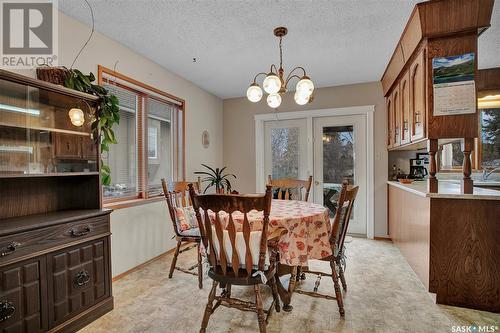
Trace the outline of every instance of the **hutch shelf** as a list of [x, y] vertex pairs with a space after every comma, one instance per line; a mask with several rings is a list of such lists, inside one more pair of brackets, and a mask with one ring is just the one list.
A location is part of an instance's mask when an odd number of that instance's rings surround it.
[[[0, 70], [0, 332], [74, 332], [113, 308], [111, 285], [110, 239], [109, 210], [103, 210], [101, 202], [99, 135], [91, 125], [96, 119], [97, 97], [6, 71]], [[77, 113], [77, 118], [70, 118], [70, 110]]]

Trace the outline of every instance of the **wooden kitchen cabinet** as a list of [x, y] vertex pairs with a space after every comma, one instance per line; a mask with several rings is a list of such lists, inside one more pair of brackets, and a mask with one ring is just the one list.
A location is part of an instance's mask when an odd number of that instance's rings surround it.
[[394, 111], [393, 104], [392, 95], [389, 95], [386, 99], [387, 122], [387, 145], [388, 149], [393, 147], [394, 136]]
[[108, 238], [103, 238], [69, 248], [50, 255], [48, 260], [49, 314], [49, 323], [51, 327], [55, 327], [93, 305], [98, 303], [110, 295], [110, 284], [109, 277], [107, 273], [108, 265]]
[[401, 103], [400, 108], [400, 126], [401, 130], [400, 138], [400, 142], [402, 145], [405, 144], [410, 143], [410, 113], [412, 106], [410, 102], [410, 83], [409, 72], [407, 71], [403, 76], [399, 84], [400, 98]]
[[401, 110], [401, 102], [399, 85], [396, 85], [392, 93], [391, 94], [393, 115], [392, 124], [393, 131], [392, 134], [393, 135], [392, 148], [397, 147], [401, 145], [401, 126], [402, 120], [401, 122], [402, 117]]
[[55, 147], [55, 156], [58, 158], [79, 159], [81, 156], [81, 140], [79, 136], [68, 134], [54, 133]]
[[0, 269], [0, 332], [4, 333], [13, 332], [46, 332], [48, 327], [45, 309], [46, 309], [45, 296], [46, 289], [45, 280], [45, 257], [39, 257], [4, 267]]
[[410, 92], [409, 99], [410, 97], [410, 123], [411, 141], [413, 142], [425, 138], [426, 108], [426, 96], [425, 89], [426, 85], [425, 74], [425, 50], [422, 50], [417, 56], [411, 65], [409, 74]]

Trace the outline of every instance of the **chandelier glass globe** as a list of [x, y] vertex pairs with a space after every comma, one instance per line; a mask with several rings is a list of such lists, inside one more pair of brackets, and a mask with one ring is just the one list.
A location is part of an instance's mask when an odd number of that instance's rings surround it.
[[280, 90], [281, 86], [281, 81], [279, 77], [273, 73], [269, 73], [266, 77], [263, 82], [263, 87], [267, 94], [272, 94], [276, 93]]
[[297, 84], [296, 87], [296, 91], [297, 91], [302, 95], [306, 96], [310, 96], [312, 94], [314, 89], [314, 85], [312, 81], [307, 77], [303, 77]]
[[267, 98], [267, 103], [271, 108], [275, 108], [279, 107], [282, 101], [281, 95], [277, 93], [271, 93], [273, 94], [269, 94]]
[[310, 98], [310, 95], [306, 95], [298, 91], [296, 91], [294, 95], [294, 99], [297, 104], [300, 105], [304, 105], [308, 103]]
[[261, 88], [255, 83], [253, 83], [247, 90], [247, 98], [252, 102], [258, 102], [262, 99], [263, 93]]

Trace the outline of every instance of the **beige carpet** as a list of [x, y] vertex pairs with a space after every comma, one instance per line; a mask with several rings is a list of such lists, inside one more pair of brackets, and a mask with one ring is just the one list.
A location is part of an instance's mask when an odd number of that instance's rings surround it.
[[[347, 246], [348, 261], [346, 275], [348, 290], [345, 294], [346, 318], [340, 318], [336, 302], [295, 294], [292, 299], [293, 311], [272, 314], [267, 332], [416, 332], [420, 333], [451, 332], [454, 325], [484, 325], [500, 327], [500, 314], [496, 314], [460, 308], [436, 305], [432, 294], [427, 293], [417, 277], [396, 248], [389, 242], [355, 238]], [[166, 256], [114, 283], [115, 309], [81, 331], [86, 333], [105, 332], [198, 332], [211, 283], [211, 279], [205, 278], [203, 291], [198, 289], [196, 277], [176, 271], [172, 280], [167, 277], [171, 256]], [[215, 312], [210, 319], [207, 332], [257, 332], [258, 328], [256, 314], [220, 307]], [[253, 301], [253, 288], [233, 287], [233, 295]], [[185, 267], [195, 262], [195, 252], [193, 250], [180, 255], [179, 263]], [[333, 282], [323, 277], [319, 291], [333, 293]], [[312, 290], [315, 276], [309, 276], [300, 288]], [[265, 287], [265, 306], [270, 304], [271, 300], [269, 288]]]

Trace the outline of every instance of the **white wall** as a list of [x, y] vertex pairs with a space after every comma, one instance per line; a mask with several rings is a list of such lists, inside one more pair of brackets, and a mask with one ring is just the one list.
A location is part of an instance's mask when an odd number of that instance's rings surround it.
[[[97, 75], [97, 66], [102, 65], [181, 98], [186, 101], [186, 179], [193, 179], [193, 172], [199, 170], [201, 163], [220, 166], [222, 162], [223, 146], [223, 107], [221, 99], [203, 90], [192, 83], [174, 74], [121, 44], [96, 32], [87, 47], [80, 56], [74, 67], [85, 73], [92, 72]], [[176, 243], [171, 239], [173, 232], [164, 201], [134, 207], [116, 210], [111, 216], [112, 244], [112, 272], [114, 277], [174, 247]], [[59, 65], [69, 67], [78, 51], [88, 37], [91, 28], [59, 12]], [[210, 148], [204, 149], [201, 143], [201, 134], [205, 129], [210, 133]], [[23, 75], [35, 76], [35, 70], [31, 71], [17, 71]]]

